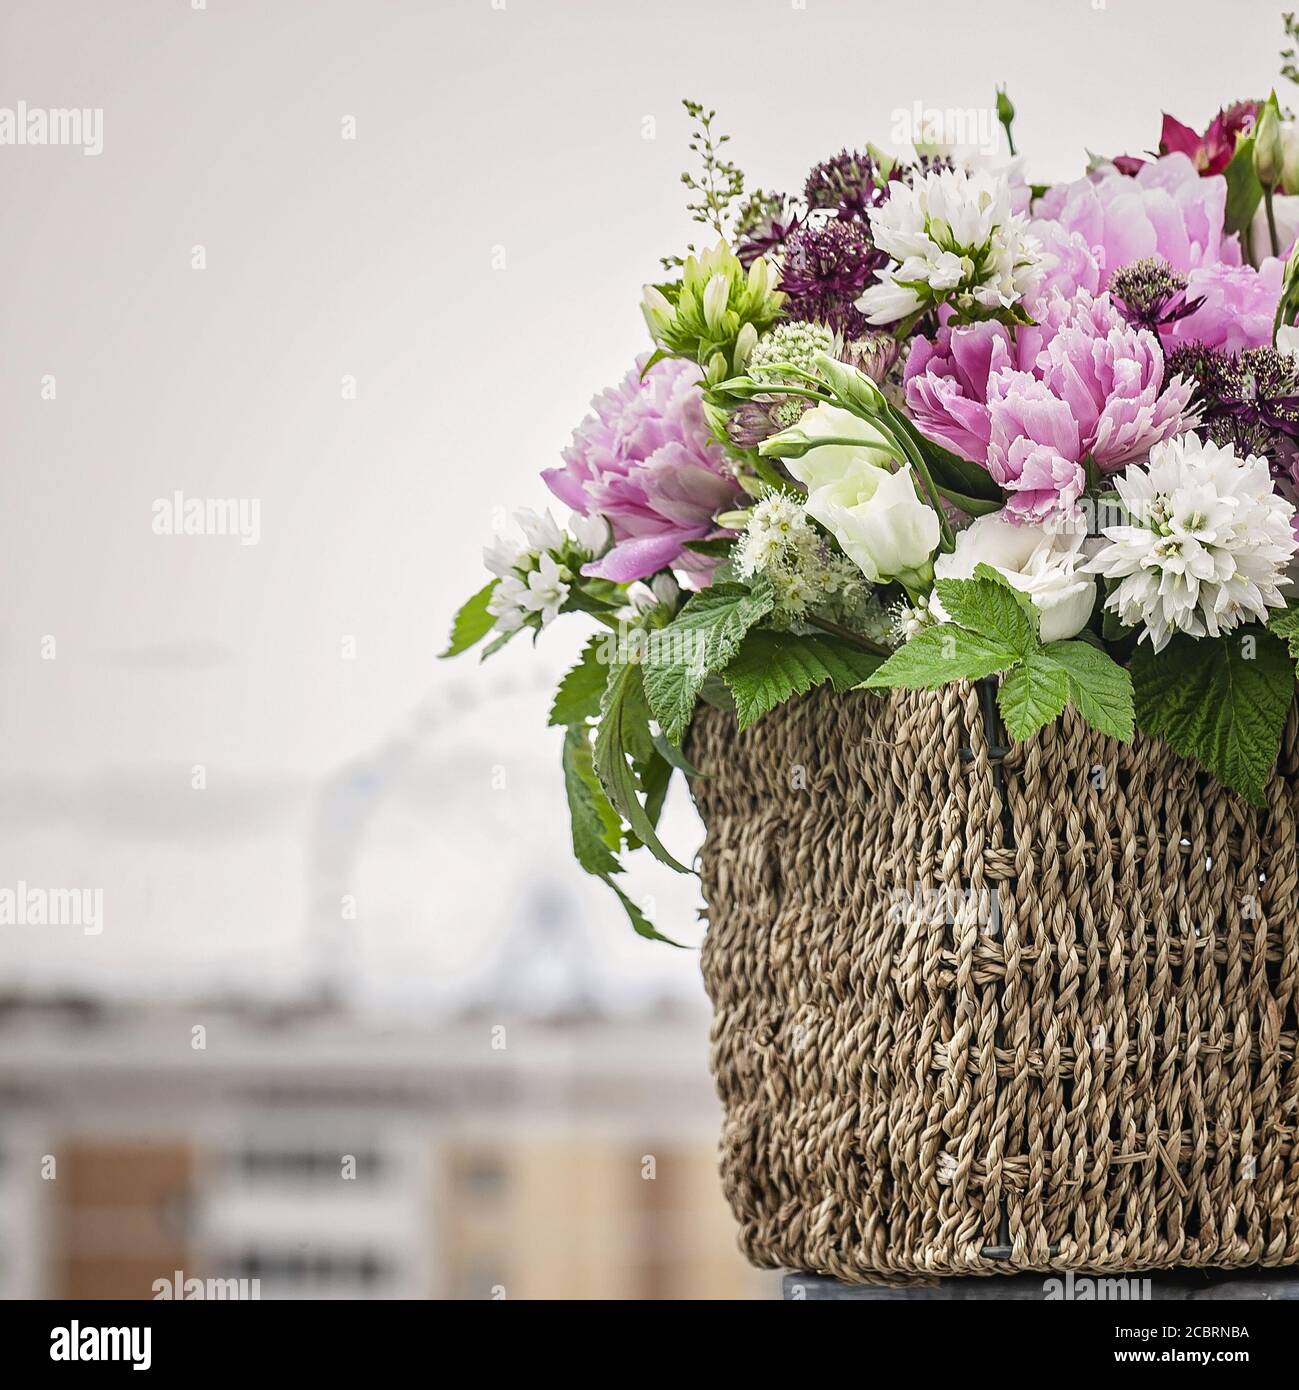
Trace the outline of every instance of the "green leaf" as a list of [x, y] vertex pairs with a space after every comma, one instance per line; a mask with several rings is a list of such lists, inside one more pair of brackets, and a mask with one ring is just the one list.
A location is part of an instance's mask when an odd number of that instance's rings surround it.
[[680, 943], [658, 932], [639, 908], [618, 885], [608, 876], [602, 875], [603, 880], [617, 896], [636, 932], [643, 937], [670, 945], [678, 948], [682, 948]]
[[1000, 510], [1004, 504], [1002, 500], [981, 499], [967, 495], [936, 483], [937, 491], [941, 497], [966, 515], [972, 517], [982, 516]]
[[1069, 700], [1087, 722], [1103, 733], [1127, 743], [1132, 738], [1134, 715], [1132, 680], [1127, 671], [1102, 650], [1085, 641], [1063, 640], [1046, 644], [1042, 653], [1065, 670], [1068, 680]]
[[829, 680], [839, 692], [859, 686], [881, 665], [881, 658], [834, 637], [802, 637], [791, 634], [759, 630], [751, 632], [722, 676], [735, 699], [739, 729], [743, 731], [776, 706]]
[[500, 581], [494, 578], [464, 603], [455, 615], [447, 648], [440, 654], [440, 658], [445, 659], [459, 654], [475, 645], [492, 629], [495, 619], [486, 609], [495, 589]]
[[1023, 662], [1006, 675], [998, 691], [998, 704], [1007, 730], [1016, 741], [1022, 741], [1058, 716], [1068, 702], [1070, 689], [1068, 674], [1064, 667], [1040, 652], [1030, 652]]
[[735, 543], [731, 538], [690, 540], [685, 542], [685, 547], [694, 553], [714, 558], [724, 559], [728, 557]]
[[1275, 610], [1270, 614], [1267, 626], [1270, 631], [1287, 641], [1291, 657], [1299, 661], [1299, 604], [1293, 607], [1287, 607]]
[[1263, 196], [1263, 188], [1253, 168], [1254, 137], [1250, 136], [1237, 141], [1236, 150], [1224, 173], [1227, 185], [1225, 217], [1225, 230], [1227, 234], [1235, 232], [1244, 234], [1250, 226]]
[[962, 458], [932, 441], [913, 428], [914, 438], [928, 465], [935, 484], [943, 491], [985, 503], [993, 503], [993, 509], [1004, 504], [1004, 493], [984, 467]]
[[637, 762], [636, 769], [639, 782], [644, 795], [646, 812], [652, 825], [657, 827], [670, 782], [673, 770], [672, 764], [662, 757], [655, 749], [649, 762]]
[[601, 699], [608, 677], [608, 649], [612, 639], [607, 635], [596, 635], [585, 647], [578, 662], [564, 677], [559, 686], [550, 710], [548, 722], [550, 726], [567, 726], [581, 723], [598, 717]]
[[613, 852], [621, 843], [621, 821], [605, 795], [595, 775], [589, 734], [584, 726], [576, 725], [566, 730], [563, 746], [563, 770], [571, 822], [574, 853], [581, 867], [589, 873], [601, 876], [619, 872], [621, 867]]
[[[480, 662], [484, 661], [490, 656], [504, 647], [520, 633], [530, 629], [525, 626], [502, 633], [486, 646], [482, 650], [480, 654]], [[535, 642], [537, 632], [533, 628]]]
[[1132, 662], [1136, 723], [1146, 734], [1163, 738], [1174, 750], [1197, 761], [1224, 784], [1260, 807], [1265, 804], [1265, 785], [1276, 761], [1295, 686], [1295, 672], [1282, 641], [1264, 628], [1252, 626], [1215, 640], [1193, 638], [1179, 634], [1159, 654], [1141, 645]]
[[924, 629], [895, 652], [864, 681], [866, 688], [900, 687], [934, 690], [950, 682], [964, 679], [977, 680], [1013, 666], [1021, 659], [1019, 652], [1004, 642], [961, 628], [949, 622]]
[[670, 741], [679, 743], [692, 714], [706, 676], [726, 668], [749, 629], [771, 611], [773, 600], [770, 588], [764, 584], [751, 589], [739, 584], [714, 583], [709, 589], [692, 596], [672, 622], [647, 634], [644, 658], [644, 688], [651, 711]]
[[654, 826], [639, 799], [636, 778], [627, 760], [630, 743], [637, 742], [638, 703], [643, 701], [640, 664], [620, 663], [610, 667], [594, 748], [595, 770], [606, 795], [637, 838], [662, 862], [682, 873], [690, 872], [666, 850], [657, 837]]
[[980, 566], [974, 579], [940, 579], [934, 584], [939, 600], [951, 621], [971, 631], [993, 639], [1022, 657], [1037, 647], [1035, 612], [1028, 596], [1017, 590], [989, 567]]
[[653, 735], [653, 743], [660, 756], [674, 768], [680, 771], [689, 778], [705, 778], [705, 775], [692, 765], [685, 757], [678, 746], [672, 743], [660, 732]]

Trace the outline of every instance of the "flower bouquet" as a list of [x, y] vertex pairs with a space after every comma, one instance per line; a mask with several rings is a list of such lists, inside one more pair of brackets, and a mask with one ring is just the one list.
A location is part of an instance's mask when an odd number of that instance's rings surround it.
[[1096, 159], [1071, 183], [1033, 185], [1013, 147], [1013, 107], [1003, 91], [995, 104], [1011, 158], [968, 157], [925, 129], [906, 158], [866, 145], [817, 163], [797, 196], [745, 191], [713, 112], [686, 102], [701, 170], [682, 176], [709, 244], [667, 261], [641, 302], [652, 343], [620, 383], [601, 394], [545, 483], [573, 519], [520, 513], [521, 539], [498, 539], [485, 555], [493, 577], [456, 615], [448, 656], [488, 638], [487, 653], [576, 611], [597, 630], [553, 700], [578, 863], [613, 887], [637, 932], [660, 935], [617, 882], [623, 852], [640, 846], [683, 873], [656, 830], [672, 772], [687, 776], [709, 831], [701, 863], [711, 916], [703, 963], [715, 1005], [714, 1066], [727, 1113], [725, 1181], [753, 1258], [863, 1278], [932, 1272], [1299, 1261], [1298, 865], [1299, 739], [1292, 714], [1299, 647], [1299, 331], [1299, 129], [1275, 94], [1225, 107], [1202, 134], [1168, 116], [1149, 154]]

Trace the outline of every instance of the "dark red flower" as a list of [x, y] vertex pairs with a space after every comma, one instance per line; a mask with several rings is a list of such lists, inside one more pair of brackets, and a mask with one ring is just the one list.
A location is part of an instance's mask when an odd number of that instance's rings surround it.
[[1161, 155], [1174, 152], [1185, 153], [1203, 177], [1223, 173], [1235, 152], [1237, 134], [1251, 130], [1258, 111], [1258, 102], [1248, 100], [1220, 110], [1202, 136], [1170, 115], [1164, 113], [1159, 151]]

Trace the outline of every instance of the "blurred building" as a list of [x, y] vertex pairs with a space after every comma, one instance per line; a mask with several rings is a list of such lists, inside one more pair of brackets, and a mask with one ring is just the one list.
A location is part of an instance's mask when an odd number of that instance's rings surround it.
[[715, 1167], [718, 1109], [703, 1064], [707, 1020], [671, 1015], [612, 1021], [590, 1011], [538, 1021], [502, 1019], [483, 1011], [428, 1029], [379, 1029], [331, 1011], [254, 1012], [217, 1005], [149, 1009], [66, 999], [12, 1000], [0, 1014], [0, 1296], [151, 1297], [159, 1279], [256, 1279], [263, 1298], [562, 1298], [751, 1297], [774, 1293], [773, 1278], [750, 1270], [739, 1254]]

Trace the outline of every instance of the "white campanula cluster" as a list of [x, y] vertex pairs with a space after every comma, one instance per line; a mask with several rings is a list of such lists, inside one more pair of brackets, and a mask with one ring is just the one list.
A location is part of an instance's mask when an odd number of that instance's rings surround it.
[[986, 317], [1031, 298], [1045, 273], [1040, 242], [1030, 233], [1028, 216], [1012, 211], [1008, 177], [984, 170], [940, 169], [898, 185], [884, 204], [870, 211], [869, 218], [876, 246], [893, 258], [894, 264], [879, 273], [879, 282], [865, 290], [856, 305], [871, 324], [892, 324], [938, 304], [949, 304], [968, 319]]

